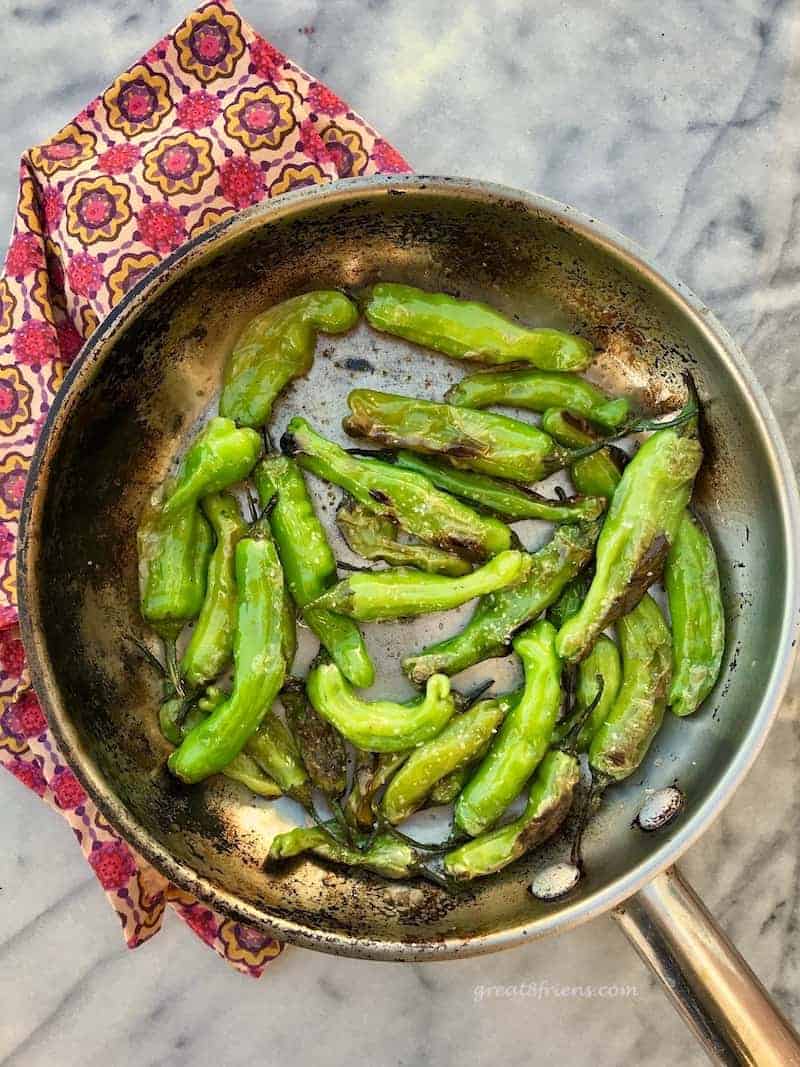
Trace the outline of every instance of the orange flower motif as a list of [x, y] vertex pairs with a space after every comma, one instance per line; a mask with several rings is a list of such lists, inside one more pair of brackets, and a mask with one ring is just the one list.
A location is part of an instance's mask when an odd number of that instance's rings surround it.
[[85, 245], [91, 245], [97, 242], [114, 240], [131, 217], [129, 202], [130, 192], [128, 186], [121, 184], [106, 176], [94, 178], [82, 178], [74, 185], [67, 202], [67, 229], [70, 235], [77, 238]]
[[46, 270], [42, 268], [35, 272], [33, 284], [31, 288], [30, 294], [33, 300], [37, 305], [46, 319], [51, 322], [55, 322], [51, 300], [51, 289], [50, 278]]
[[321, 137], [328, 151], [333, 158], [340, 178], [352, 177], [362, 174], [367, 166], [369, 158], [360, 135], [357, 131], [345, 130], [332, 123], [322, 132]]
[[270, 187], [269, 194], [271, 198], [295, 189], [318, 184], [327, 180], [326, 176], [319, 166], [313, 163], [308, 163], [300, 165], [288, 164], [282, 170], [278, 178]]
[[7, 436], [11, 435], [31, 418], [31, 406], [33, 391], [30, 385], [26, 382], [17, 366], [13, 365], [0, 367], [0, 435]]
[[240, 20], [234, 13], [227, 11], [218, 3], [212, 3], [190, 15], [176, 33], [174, 39], [178, 54], [178, 62], [182, 69], [198, 78], [203, 84], [220, 77], [230, 77], [245, 48]]
[[144, 157], [144, 177], [167, 195], [180, 192], [196, 193], [214, 169], [211, 156], [212, 144], [207, 139], [188, 132], [180, 135], [163, 137]]
[[293, 111], [293, 99], [290, 94], [279, 91], [267, 83], [257, 89], [242, 89], [235, 102], [225, 110], [225, 131], [249, 149], [278, 148], [297, 124]]
[[250, 967], [259, 968], [282, 952], [282, 944], [252, 926], [238, 923], [230, 919], [226, 919], [221, 923], [218, 933], [225, 947], [225, 957], [232, 961], [243, 963]]
[[[0, 462], [0, 520], [16, 519], [19, 515], [30, 459], [17, 452], [10, 451], [6, 454]], [[2, 589], [8, 593], [9, 589], [13, 589], [13, 581], [7, 589], [4, 583]], [[6, 580], [9, 580], [7, 571]]]
[[12, 293], [6, 278], [0, 278], [0, 336], [4, 336], [11, 330], [13, 323], [13, 315], [16, 305], [16, 299]]
[[99, 319], [97, 314], [87, 304], [80, 308], [80, 321], [78, 325], [79, 330], [85, 340], [95, 331], [99, 323]]
[[46, 144], [33, 148], [30, 153], [30, 159], [33, 166], [49, 176], [60, 170], [73, 169], [94, 154], [96, 138], [93, 133], [83, 130], [74, 123], [70, 123], [60, 131]]
[[128, 138], [143, 132], [156, 130], [172, 107], [168, 81], [163, 75], [155, 73], [142, 64], [138, 64], [131, 71], [123, 73], [105, 92], [102, 99], [106, 109], [109, 124], [112, 128], [120, 131]]
[[33, 234], [41, 235], [43, 231], [42, 223], [39, 213], [36, 195], [36, 185], [32, 178], [26, 177], [21, 180], [20, 185], [17, 210], [28, 231]]
[[195, 223], [191, 230], [191, 236], [195, 237], [209, 229], [224, 220], [235, 214], [235, 210], [231, 207], [229, 208], [208, 208], [203, 212]]
[[119, 260], [115, 268], [109, 275], [107, 280], [112, 306], [116, 305], [131, 288], [135, 285], [153, 268], [160, 262], [159, 256], [153, 252], [145, 252], [140, 254], [130, 253], [124, 254]]

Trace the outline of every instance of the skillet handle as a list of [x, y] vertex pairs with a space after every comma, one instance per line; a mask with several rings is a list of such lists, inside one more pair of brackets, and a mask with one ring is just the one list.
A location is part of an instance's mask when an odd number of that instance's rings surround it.
[[771, 999], [767, 991], [675, 866], [662, 873], [612, 913], [636, 949], [663, 984], [674, 1005], [715, 1063], [764, 1067], [793, 1067], [800, 1064], [800, 1037]]

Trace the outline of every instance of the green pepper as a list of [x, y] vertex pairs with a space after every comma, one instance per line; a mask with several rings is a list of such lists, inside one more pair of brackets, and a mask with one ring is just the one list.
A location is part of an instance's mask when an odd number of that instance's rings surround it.
[[480, 408], [497, 405], [510, 406], [541, 412], [551, 408], [562, 408], [586, 418], [608, 430], [621, 426], [629, 415], [630, 405], [627, 399], [622, 397], [612, 398], [584, 379], [572, 374], [525, 369], [483, 372], [462, 379], [447, 392], [445, 399], [448, 403], [461, 407]]
[[396, 454], [393, 461], [400, 467], [425, 476], [438, 488], [469, 501], [510, 522], [532, 519], [537, 519], [560, 524], [579, 521], [590, 521], [597, 518], [603, 513], [605, 506], [603, 499], [590, 496], [559, 500], [551, 500], [523, 486], [501, 481], [484, 474], [456, 469], [448, 463], [420, 456], [403, 449]]
[[497, 519], [480, 515], [448, 494], [437, 491], [427, 479], [413, 472], [400, 470], [389, 463], [370, 459], [356, 459], [338, 446], [317, 434], [303, 418], [295, 417], [289, 423], [281, 444], [284, 451], [296, 456], [301, 466], [321, 478], [340, 486], [361, 504], [392, 517], [406, 532], [425, 542], [462, 553], [470, 558], [483, 559], [509, 548], [512, 542], [511, 530]]
[[489, 699], [478, 702], [462, 714], [452, 718], [439, 735], [413, 751], [389, 783], [381, 803], [381, 812], [389, 823], [396, 824], [407, 818], [420, 808], [436, 783], [448, 774], [470, 765], [492, 740], [505, 716], [507, 708], [501, 700]]
[[527, 577], [531, 566], [529, 554], [515, 550], [507, 550], [495, 556], [479, 568], [460, 578], [454, 578], [422, 572], [414, 568], [400, 568], [352, 573], [315, 601], [315, 606], [346, 615], [360, 621], [379, 621], [408, 617], [453, 609], [474, 598], [514, 586]]
[[308, 701], [303, 683], [296, 679], [290, 679], [281, 692], [281, 701], [286, 713], [286, 719], [312, 783], [328, 797], [339, 797], [345, 792], [347, 785], [347, 754], [343, 740], [328, 722], [321, 718]]
[[320, 715], [331, 723], [342, 735], [359, 749], [377, 752], [398, 752], [416, 747], [436, 736], [454, 713], [454, 702], [446, 676], [436, 675], [428, 679], [425, 696], [404, 704], [381, 700], [371, 702], [358, 698], [334, 663], [322, 663], [312, 668], [306, 683], [307, 691], [312, 704]]
[[198, 688], [215, 678], [226, 668], [232, 657], [236, 615], [235, 547], [237, 543], [246, 533], [247, 527], [241, 517], [236, 500], [228, 495], [214, 494], [203, 499], [202, 507], [216, 535], [216, 543], [208, 568], [206, 593], [201, 612], [180, 664], [181, 674], [191, 688]]
[[[571, 480], [579, 493], [611, 500], [621, 477], [622, 469], [627, 458], [623, 452], [614, 446], [609, 446], [591, 455], [577, 460], [570, 467]], [[550, 409], [543, 414], [541, 427], [563, 446], [579, 450], [591, 445], [596, 439], [580, 421], [564, 411]]]
[[375, 821], [374, 803], [377, 794], [407, 758], [410, 753], [403, 751], [377, 754], [356, 750], [356, 758], [351, 789], [343, 806], [345, 817], [350, 824], [362, 830], [370, 829]]
[[377, 835], [369, 848], [362, 852], [337, 840], [320, 826], [296, 828], [276, 836], [271, 843], [268, 859], [272, 861], [285, 860], [309, 851], [326, 859], [346, 866], [359, 867], [393, 880], [413, 877], [419, 869], [419, 859], [411, 845], [390, 833], [384, 833]]
[[405, 543], [398, 540], [398, 524], [389, 516], [379, 514], [349, 498], [337, 509], [336, 522], [350, 550], [368, 560], [380, 560], [394, 566], [411, 566], [427, 572], [455, 576], [467, 574], [471, 569], [469, 563], [458, 555], [430, 545]]
[[467, 880], [492, 874], [504, 868], [538, 845], [542, 844], [560, 828], [569, 813], [580, 778], [580, 765], [574, 754], [555, 749], [547, 753], [536, 771], [523, 815], [496, 830], [486, 832], [448, 853], [443, 860], [445, 873], [458, 880]]
[[482, 660], [505, 654], [514, 632], [539, 615], [556, 600], [563, 588], [590, 561], [598, 532], [597, 524], [564, 525], [557, 529], [551, 541], [531, 557], [531, 571], [527, 578], [512, 588], [491, 594], [481, 599], [465, 628], [454, 636], [430, 646], [403, 661], [403, 669], [414, 684], [421, 684], [434, 673], [455, 674]]
[[285, 593], [283, 576], [275, 547], [263, 523], [259, 523], [236, 546], [236, 581], [238, 593], [237, 620], [234, 642], [234, 686], [230, 697], [189, 733], [169, 759], [170, 770], [184, 782], [193, 783], [221, 770], [238, 754], [260, 725], [282, 685], [286, 674], [284, 610]]
[[[615, 643], [605, 635], [601, 635], [591, 651], [578, 665], [575, 693], [575, 711], [571, 718], [556, 728], [555, 738], [562, 739], [569, 733], [577, 719], [585, 716], [587, 709], [594, 705], [593, 711], [577, 736], [576, 747], [577, 752], [587, 752], [594, 736], [606, 720], [616, 700], [622, 682], [622, 670], [619, 652]], [[598, 689], [602, 683], [602, 693]]]
[[283, 792], [297, 800], [307, 809], [311, 810], [311, 787], [309, 774], [293, 737], [285, 723], [279, 717], [271, 706], [267, 711], [254, 733], [250, 736], [245, 745], [245, 750], [278, 784]]
[[589, 766], [605, 780], [619, 781], [631, 775], [641, 764], [663, 720], [671, 672], [671, 642], [670, 633], [659, 607], [650, 595], [646, 594], [632, 611], [617, 621], [616, 627], [622, 654], [622, 682], [615, 701], [593, 738], [589, 750]]
[[672, 651], [673, 675], [668, 700], [671, 709], [676, 715], [683, 716], [693, 713], [710, 693], [720, 672], [725, 642], [725, 624], [718, 569], [714, 548], [703, 524], [687, 510], [680, 521], [676, 537], [667, 557], [664, 575], [672, 626]]
[[452, 804], [456, 799], [464, 787], [475, 767], [475, 763], [469, 763], [446, 775], [434, 784], [429, 795], [429, 802], [435, 806]]
[[257, 762], [244, 752], [240, 752], [223, 770], [224, 776], [245, 786], [254, 793], [266, 799], [272, 799], [282, 796], [282, 791], [279, 785], [263, 771]]
[[521, 790], [547, 752], [561, 705], [561, 664], [555, 649], [555, 628], [545, 620], [539, 620], [518, 635], [513, 642], [514, 651], [521, 657], [525, 674], [524, 687], [519, 699], [509, 713], [483, 761], [458, 798], [455, 809], [455, 827], [474, 837], [493, 825]]
[[[183, 701], [185, 711], [188, 703], [188, 713], [178, 719], [172, 716], [165, 717], [165, 712], [171, 702], [164, 702], [161, 709], [161, 719], [162, 731], [167, 739], [176, 746], [180, 744], [182, 738], [204, 719], [227, 698], [227, 694], [216, 686], [209, 686], [204, 693], [190, 702]], [[262, 797], [269, 799], [281, 796], [282, 790], [275, 780], [264, 771], [257, 761], [241, 751], [221, 772], [224, 776], [245, 785], [253, 792]]]
[[615, 492], [597, 544], [594, 578], [581, 608], [559, 631], [557, 645], [559, 655], [568, 662], [577, 662], [587, 654], [600, 632], [618, 617], [633, 608], [650, 585], [660, 577], [668, 550], [675, 539], [681, 517], [690, 497], [694, 478], [702, 460], [702, 451], [696, 438], [670, 428], [656, 432], [644, 442], [625, 470]]
[[268, 421], [274, 401], [289, 382], [308, 373], [313, 362], [317, 331], [333, 334], [344, 333], [355, 325], [358, 315], [356, 307], [344, 294], [333, 290], [307, 293], [282, 302], [250, 320], [239, 337], [226, 362], [219, 408], [221, 415], [227, 416], [246, 426], [261, 427]]
[[530, 483], [538, 481], [569, 463], [571, 454], [536, 426], [507, 416], [372, 390], [359, 389], [349, 392], [348, 403], [351, 413], [341, 424], [348, 434], [366, 438], [392, 448], [402, 448], [444, 456], [454, 465], [514, 481]]
[[565, 585], [559, 597], [548, 609], [547, 617], [557, 630], [571, 617], [576, 614], [580, 607], [591, 583], [591, 574], [588, 569], [581, 572]]
[[580, 337], [552, 329], [531, 329], [514, 322], [487, 305], [429, 292], [406, 285], [384, 282], [374, 285], [367, 295], [363, 310], [368, 322], [377, 330], [401, 337], [454, 358], [461, 358], [489, 364], [502, 364], [523, 361], [544, 369], [558, 371], [586, 369], [593, 357], [593, 345]]
[[272, 503], [269, 520], [291, 597], [301, 612], [305, 622], [316, 635], [349, 680], [358, 687], [368, 687], [374, 682], [374, 668], [358, 627], [349, 619], [311, 604], [336, 581], [336, 563], [323, 527], [315, 513], [302, 472], [294, 461], [283, 455], [268, 455], [255, 468], [254, 477], [262, 508]]
[[146, 508], [136, 533], [139, 563], [140, 603], [142, 616], [174, 647], [174, 641], [184, 624], [198, 615], [202, 609], [206, 587], [206, 576], [213, 543], [213, 537], [209, 524], [193, 501], [179, 511], [165, 515], [160, 505], [152, 503]]
[[177, 513], [207, 495], [218, 492], [247, 477], [255, 464], [261, 449], [261, 439], [255, 431], [245, 428], [238, 428], [231, 419], [216, 416], [202, 430], [188, 449], [180, 465], [173, 489], [165, 499], [162, 510], [168, 515]]

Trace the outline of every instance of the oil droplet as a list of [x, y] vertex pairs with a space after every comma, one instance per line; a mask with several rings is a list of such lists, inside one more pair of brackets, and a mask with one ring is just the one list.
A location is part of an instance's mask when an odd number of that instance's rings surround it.
[[561, 898], [573, 889], [578, 883], [581, 877], [580, 869], [574, 864], [567, 862], [561, 862], [552, 865], [539, 872], [530, 884], [530, 891], [535, 898], [545, 901], [551, 901]]
[[637, 825], [643, 830], [649, 832], [662, 828], [670, 822], [683, 808], [685, 801], [683, 793], [677, 787], [671, 786], [655, 791], [645, 798], [636, 819]]

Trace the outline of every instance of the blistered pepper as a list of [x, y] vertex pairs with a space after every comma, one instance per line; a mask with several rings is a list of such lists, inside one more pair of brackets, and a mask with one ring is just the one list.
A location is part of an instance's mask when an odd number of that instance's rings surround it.
[[340, 613], [362, 622], [403, 618], [453, 609], [474, 598], [514, 586], [526, 578], [532, 567], [528, 553], [515, 550], [508, 550], [498, 554], [480, 567], [464, 576], [456, 578], [422, 572], [414, 568], [396, 568], [352, 573], [316, 600], [312, 606]]
[[[611, 500], [628, 457], [612, 444], [596, 453], [577, 460], [570, 467], [570, 475], [576, 489], [579, 493]], [[586, 425], [566, 412], [550, 408], [542, 417], [541, 427], [563, 446], [576, 450], [590, 446], [596, 439]]]
[[390, 781], [381, 801], [381, 813], [390, 824], [396, 824], [407, 818], [420, 808], [437, 782], [451, 773], [470, 765], [491, 742], [506, 714], [507, 705], [499, 699], [487, 699], [479, 702], [463, 713], [452, 718], [439, 735], [413, 751]]
[[354, 768], [352, 786], [343, 806], [345, 817], [350, 824], [362, 830], [371, 829], [375, 822], [375, 801], [378, 793], [410, 754], [406, 750], [378, 754], [356, 750], [356, 760]]
[[691, 494], [694, 478], [702, 460], [702, 450], [695, 436], [673, 429], [656, 431], [644, 442], [625, 470], [613, 497], [597, 545], [594, 578], [578, 613], [566, 622], [559, 631], [557, 645], [559, 655], [568, 662], [577, 662], [586, 655], [603, 629], [635, 606], [649, 586], [661, 576], [667, 553], [676, 536], [680, 521]]
[[682, 517], [665, 565], [664, 578], [671, 618], [673, 675], [668, 700], [671, 709], [676, 715], [683, 716], [693, 713], [710, 693], [720, 672], [725, 642], [725, 623], [716, 555], [709, 536], [700, 521], [687, 510]]
[[634, 609], [617, 621], [616, 628], [622, 655], [622, 682], [614, 702], [594, 735], [589, 750], [589, 766], [605, 781], [619, 781], [631, 775], [641, 764], [663, 720], [671, 674], [671, 637], [660, 608], [650, 595], [646, 594]]
[[540, 614], [557, 599], [564, 587], [591, 559], [598, 532], [598, 524], [562, 525], [556, 531], [551, 541], [531, 556], [531, 571], [526, 579], [510, 589], [494, 593], [480, 600], [470, 620], [460, 633], [426, 648], [403, 661], [403, 669], [414, 684], [421, 684], [434, 673], [455, 674], [485, 659], [505, 654], [515, 632]]
[[302, 472], [291, 458], [280, 455], [268, 455], [255, 468], [254, 477], [262, 508], [270, 505], [269, 520], [291, 597], [300, 610], [304, 621], [316, 635], [349, 680], [358, 687], [368, 687], [374, 680], [374, 668], [359, 630], [353, 621], [312, 603], [336, 581], [336, 563], [323, 527], [314, 510]]
[[470, 564], [460, 556], [431, 545], [403, 542], [398, 539], [399, 526], [390, 516], [379, 514], [349, 498], [337, 509], [336, 522], [350, 550], [368, 560], [379, 560], [394, 566], [411, 566], [430, 573], [458, 576], [466, 574], [471, 570]]
[[479, 408], [490, 406], [512, 406], [544, 413], [549, 408], [565, 409], [574, 414], [584, 417], [608, 430], [616, 429], [624, 423], [630, 412], [630, 404], [625, 397], [612, 398], [586, 380], [573, 374], [522, 369], [516, 370], [485, 372], [466, 377], [450, 388], [445, 397], [446, 402], [460, 407]]
[[454, 706], [449, 680], [444, 675], [435, 675], [429, 679], [424, 696], [404, 704], [386, 700], [368, 701], [358, 698], [334, 663], [321, 663], [312, 668], [306, 683], [307, 693], [317, 712], [334, 726], [342, 735], [359, 749], [377, 752], [400, 752], [420, 745], [438, 734], [453, 714]]
[[566, 466], [573, 455], [536, 426], [507, 416], [372, 390], [359, 389], [349, 392], [348, 403], [351, 414], [343, 420], [343, 427], [348, 434], [369, 439], [382, 445], [438, 455], [446, 458], [455, 466], [514, 481], [533, 483]]
[[555, 649], [555, 628], [547, 620], [538, 620], [516, 637], [512, 645], [522, 661], [525, 674], [524, 687], [518, 701], [508, 714], [482, 762], [461, 793], [455, 807], [455, 827], [474, 837], [491, 827], [521, 790], [547, 752], [561, 705], [561, 664]]
[[234, 686], [230, 697], [189, 733], [169, 759], [169, 767], [178, 778], [189, 783], [196, 782], [223, 769], [254, 734], [269, 710], [286, 677], [284, 602], [286, 597], [283, 575], [273, 542], [263, 519], [236, 546], [237, 621], [234, 642]]
[[404, 879], [414, 877], [419, 871], [420, 864], [418, 855], [409, 843], [390, 833], [381, 833], [376, 836], [369, 848], [361, 851], [337, 840], [320, 826], [297, 828], [278, 835], [272, 840], [268, 858], [272, 861], [279, 861], [295, 857], [309, 851], [326, 859], [346, 866], [362, 868], [389, 879]]
[[587, 752], [595, 734], [606, 720], [616, 700], [622, 682], [622, 670], [619, 652], [615, 643], [605, 635], [601, 635], [591, 651], [578, 665], [575, 689], [575, 711], [569, 720], [557, 727], [555, 737], [564, 738], [577, 720], [584, 717], [587, 709], [593, 705], [593, 710], [578, 734], [576, 742], [576, 751]]
[[316, 475], [343, 488], [361, 504], [392, 517], [405, 531], [421, 540], [475, 559], [484, 559], [511, 547], [512, 535], [508, 527], [493, 517], [480, 515], [450, 495], [436, 490], [427, 479], [413, 472], [401, 470], [389, 463], [370, 459], [357, 459], [335, 444], [316, 433], [303, 418], [291, 418], [281, 444], [285, 452], [296, 456], [301, 466]]
[[228, 665], [232, 658], [237, 606], [235, 568], [236, 543], [246, 534], [247, 528], [240, 514], [236, 500], [228, 494], [215, 494], [204, 498], [202, 508], [216, 534], [216, 543], [208, 567], [206, 593], [200, 614], [180, 663], [181, 674], [190, 688], [197, 688], [216, 678]]
[[489, 364], [502, 364], [523, 361], [545, 370], [584, 370], [592, 360], [593, 348], [589, 342], [577, 336], [552, 329], [529, 329], [507, 318], [486, 304], [458, 299], [448, 295], [433, 293], [406, 285], [384, 282], [374, 285], [367, 295], [363, 310], [368, 322], [377, 330], [401, 337], [454, 358], [461, 358]]
[[221, 415], [228, 416], [243, 426], [260, 427], [268, 422], [274, 402], [289, 382], [308, 373], [313, 361], [317, 331], [333, 334], [344, 333], [355, 325], [358, 315], [355, 305], [342, 293], [333, 290], [306, 293], [278, 304], [252, 319], [244, 328], [226, 362], [219, 409]]
[[261, 439], [255, 431], [245, 428], [238, 428], [231, 419], [216, 416], [210, 420], [191, 444], [180, 465], [173, 488], [165, 498], [163, 508], [165, 515], [175, 514], [209, 494], [220, 492], [249, 475], [261, 450]]
[[296, 679], [291, 679], [281, 692], [281, 702], [286, 713], [286, 719], [312, 783], [328, 797], [339, 797], [345, 792], [347, 785], [347, 752], [342, 738], [331, 725], [318, 714], [308, 701], [303, 683]]
[[526, 487], [499, 480], [484, 474], [458, 469], [443, 461], [421, 456], [402, 449], [393, 459], [397, 466], [425, 475], [436, 487], [474, 504], [510, 522], [534, 519], [560, 524], [569, 522], [590, 521], [601, 516], [605, 506], [603, 498], [589, 496], [551, 500]]

